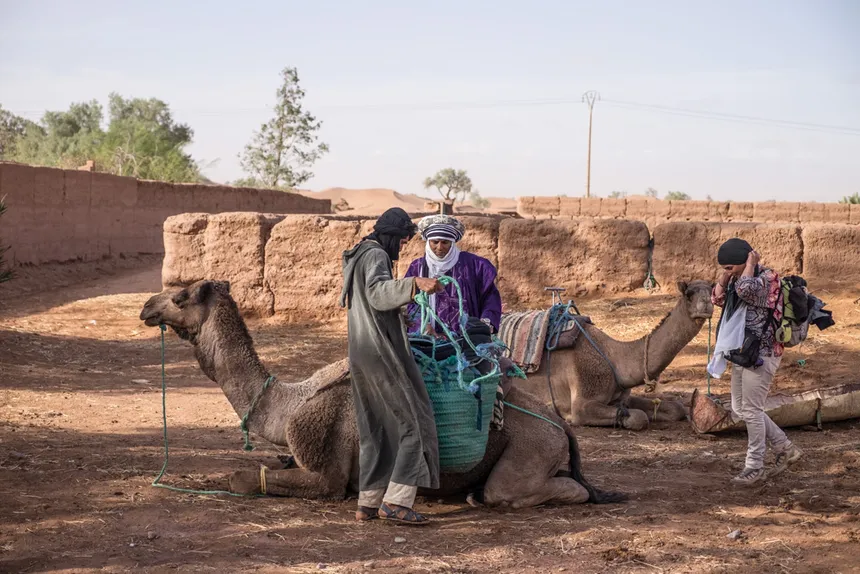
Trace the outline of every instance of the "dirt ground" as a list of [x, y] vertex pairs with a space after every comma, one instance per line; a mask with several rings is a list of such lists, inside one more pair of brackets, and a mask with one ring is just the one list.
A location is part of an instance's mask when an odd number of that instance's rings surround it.
[[[736, 489], [727, 482], [743, 465], [745, 434], [698, 437], [687, 423], [656, 425], [642, 433], [594, 428], [578, 428], [586, 475], [598, 486], [629, 492], [631, 501], [623, 505], [540, 508], [517, 512], [471, 509], [461, 500], [424, 500], [421, 506], [436, 522], [424, 530], [405, 529], [378, 523], [359, 525], [352, 522], [354, 502], [330, 503], [285, 499], [187, 495], [150, 486], [163, 461], [159, 333], [142, 325], [137, 316], [148, 295], [159, 290], [159, 261], [149, 259], [26, 272], [0, 289], [0, 572], [168, 571], [275, 572], [599, 572], [860, 572], [860, 420], [828, 425], [823, 432], [788, 431], [807, 454], [792, 470], [756, 489]], [[280, 450], [259, 440], [255, 451], [244, 453], [237, 417], [218, 388], [201, 374], [188, 345], [169, 333], [166, 349], [171, 458], [166, 483], [190, 488], [225, 488], [229, 472], [276, 464]], [[808, 345], [788, 353], [775, 381], [775, 392], [856, 382], [860, 359], [860, 308], [850, 295], [817, 291], [830, 304], [839, 325], [822, 333], [813, 329]], [[263, 360], [284, 380], [298, 380], [345, 353], [344, 330], [254, 321], [249, 325]], [[673, 306], [672, 295], [636, 296], [581, 302], [582, 311], [608, 332], [622, 339], [643, 335]], [[704, 389], [707, 335], [704, 329], [663, 375], [660, 391], [689, 397], [694, 388]], [[728, 392], [723, 382], [713, 391]], [[726, 537], [739, 529], [739, 539]]]

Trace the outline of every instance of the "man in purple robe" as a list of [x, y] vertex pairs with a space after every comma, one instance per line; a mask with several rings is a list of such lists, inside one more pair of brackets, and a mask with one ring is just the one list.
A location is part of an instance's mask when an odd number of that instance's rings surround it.
[[[426, 243], [424, 256], [412, 262], [405, 276], [437, 278], [443, 275], [453, 277], [461, 287], [465, 317], [461, 318], [457, 293], [455, 285], [448, 285], [444, 291], [430, 296], [430, 304], [439, 318], [455, 336], [461, 334], [461, 321], [480, 321], [494, 333], [498, 332], [502, 312], [500, 295], [495, 283], [497, 271], [490, 261], [474, 254], [460, 250], [457, 244], [465, 233], [464, 225], [454, 217], [447, 215], [434, 215], [423, 218], [419, 223], [418, 229]], [[420, 333], [420, 310], [414, 302], [408, 306], [410, 335], [440, 335], [444, 329], [439, 325], [429, 324], [427, 332]]]

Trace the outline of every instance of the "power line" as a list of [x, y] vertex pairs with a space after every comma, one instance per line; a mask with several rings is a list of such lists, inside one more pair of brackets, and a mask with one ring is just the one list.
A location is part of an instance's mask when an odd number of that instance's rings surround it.
[[860, 128], [792, 121], [724, 113], [646, 104], [608, 99], [603, 101], [610, 106], [684, 116], [689, 117], [765, 125], [794, 129], [831, 132], [849, 135], [860, 135]]
[[[752, 116], [665, 106], [611, 99], [600, 99], [604, 104], [612, 107], [651, 112], [677, 116], [756, 125], [760, 125], [807, 131], [845, 135], [860, 136], [860, 127], [840, 126]], [[508, 100], [407, 103], [322, 105], [314, 108], [318, 110], [368, 112], [416, 111], [456, 111], [460, 110], [571, 105], [578, 105], [584, 102], [583, 98], [558, 97]], [[206, 116], [221, 116], [240, 113], [271, 111], [270, 107], [235, 108], [227, 109], [192, 109], [179, 107], [173, 109], [174, 113], [178, 112]], [[38, 116], [45, 112], [38, 110], [9, 110], [14, 114], [22, 116]]]

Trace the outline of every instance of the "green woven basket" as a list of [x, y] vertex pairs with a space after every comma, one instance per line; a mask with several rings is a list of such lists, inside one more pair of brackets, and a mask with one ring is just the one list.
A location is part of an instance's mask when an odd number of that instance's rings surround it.
[[[458, 382], [456, 355], [440, 362], [435, 362], [426, 357], [417, 358], [434, 410], [434, 416], [437, 430], [440, 467], [443, 472], [458, 473], [467, 472], [472, 469], [482, 460], [485, 453], [499, 377], [489, 377], [480, 384], [480, 401], [471, 393], [459, 387]], [[481, 375], [473, 366], [463, 370], [463, 381], [468, 384]]]

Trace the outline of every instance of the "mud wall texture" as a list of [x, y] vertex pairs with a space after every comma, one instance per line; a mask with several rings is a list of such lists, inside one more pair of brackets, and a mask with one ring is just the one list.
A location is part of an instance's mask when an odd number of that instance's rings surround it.
[[[860, 283], [860, 227], [850, 225], [671, 222], [656, 226], [652, 238], [645, 224], [639, 221], [581, 218], [569, 220], [530, 220], [515, 218], [471, 216], [462, 219], [468, 230], [460, 246], [491, 260], [499, 270], [498, 284], [507, 311], [546, 307], [550, 299], [544, 287], [565, 287], [565, 295], [577, 298], [640, 289], [648, 276], [649, 265], [662, 290], [673, 292], [678, 281], [698, 279], [715, 280], [720, 272], [716, 259], [717, 246], [730, 237], [746, 238], [761, 254], [765, 263], [783, 274], [803, 274], [815, 288], [826, 286], [850, 288]], [[168, 218], [164, 226], [165, 254], [163, 272], [164, 286], [183, 286], [205, 278], [230, 281], [233, 294], [244, 313], [259, 316], [277, 315], [287, 321], [312, 322], [346, 318], [339, 304], [342, 282], [341, 255], [372, 230], [373, 220], [330, 215], [276, 215], [249, 213], [206, 214], [193, 212]], [[405, 247], [395, 271], [402, 277], [409, 263], [423, 252], [423, 242], [417, 237]]]
[[221, 213], [226, 212], [330, 213], [330, 202], [277, 191], [190, 184], [174, 184], [123, 177], [94, 172], [36, 167], [0, 162], [0, 197], [4, 197], [8, 212], [0, 218], [0, 244], [11, 247], [6, 259], [14, 265], [37, 265], [42, 263], [95, 260], [112, 256], [164, 253], [163, 230], [165, 219], [173, 215], [191, 212]]
[[860, 225], [860, 205], [829, 203], [755, 202], [675, 201], [641, 198], [625, 198], [619, 199], [599, 198], [535, 197], [519, 197], [516, 211], [520, 216], [529, 219], [570, 219], [584, 217], [637, 220], [645, 222], [652, 229], [662, 223], [673, 221], [783, 223], [790, 224], [822, 223]]

